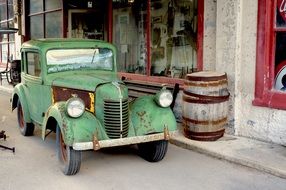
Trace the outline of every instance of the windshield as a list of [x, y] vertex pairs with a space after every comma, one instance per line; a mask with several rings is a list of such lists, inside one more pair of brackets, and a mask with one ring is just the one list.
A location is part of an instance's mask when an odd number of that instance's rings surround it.
[[61, 49], [49, 50], [46, 55], [47, 59], [48, 73], [54, 73], [56, 72], [67, 71], [85, 69], [91, 69], [106, 70], [111, 71], [113, 68], [113, 53], [111, 49], [105, 48], [94, 48], [92, 49]]

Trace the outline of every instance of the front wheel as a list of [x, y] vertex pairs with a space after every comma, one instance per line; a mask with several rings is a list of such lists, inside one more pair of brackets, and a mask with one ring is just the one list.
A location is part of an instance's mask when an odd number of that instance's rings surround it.
[[81, 164], [81, 151], [77, 151], [72, 148], [72, 147], [65, 145], [61, 131], [59, 126], [57, 126], [56, 136], [57, 152], [58, 157], [61, 164], [61, 166], [62, 170], [65, 175], [74, 175], [78, 172], [79, 172]]
[[22, 106], [20, 100], [17, 103], [17, 112], [18, 124], [20, 131], [23, 136], [29, 136], [33, 135], [34, 129], [34, 125], [33, 123], [29, 123], [25, 122], [24, 118], [24, 114]]
[[168, 141], [164, 140], [160, 140], [162, 141], [157, 141], [144, 143], [138, 144], [139, 153], [141, 157], [150, 162], [156, 162], [160, 161], [165, 157], [168, 147]]

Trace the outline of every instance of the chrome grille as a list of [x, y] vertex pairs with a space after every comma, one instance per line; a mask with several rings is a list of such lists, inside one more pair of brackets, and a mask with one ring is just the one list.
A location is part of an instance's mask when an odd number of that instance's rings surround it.
[[128, 136], [129, 122], [129, 114], [128, 103], [128, 99], [124, 100], [122, 100], [122, 103], [119, 101], [104, 100], [104, 123], [106, 132], [109, 137], [109, 138], [114, 139], [119, 138], [123, 138]]

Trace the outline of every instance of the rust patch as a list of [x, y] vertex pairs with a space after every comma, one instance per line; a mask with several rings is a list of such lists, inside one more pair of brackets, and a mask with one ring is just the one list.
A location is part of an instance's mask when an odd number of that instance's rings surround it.
[[63, 128], [66, 129], [67, 127], [65, 123], [63, 123]]
[[59, 101], [66, 101], [70, 98], [75, 94], [84, 101], [86, 109], [91, 112], [94, 113], [95, 113], [94, 102], [95, 102], [94, 93], [92, 92], [80, 90], [74, 89], [65, 88], [56, 86], [53, 86], [52, 89], [53, 96], [52, 97], [53, 103], [55, 103]]
[[141, 111], [143, 112], [137, 112], [137, 115], [141, 117], [143, 117], [146, 113], [146, 111]]
[[97, 135], [94, 135], [93, 140], [93, 149], [95, 150], [99, 150], [100, 148], [99, 142], [96, 136]]
[[144, 116], [146, 113], [146, 111], [141, 111], [143, 112], [137, 112], [136, 114], [138, 115], [141, 122], [145, 123], [145, 119]]
[[166, 140], [170, 140], [170, 136], [169, 131], [167, 127], [164, 127], [164, 139]]

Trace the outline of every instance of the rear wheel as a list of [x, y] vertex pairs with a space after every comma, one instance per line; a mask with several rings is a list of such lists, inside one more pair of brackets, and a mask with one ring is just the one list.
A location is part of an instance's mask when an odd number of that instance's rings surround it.
[[62, 170], [65, 175], [74, 175], [80, 170], [81, 162], [81, 151], [77, 151], [72, 148], [73, 147], [67, 146], [64, 142], [63, 137], [60, 129], [58, 125], [57, 127], [56, 136], [57, 152], [59, 160], [60, 161]]
[[160, 140], [162, 141], [157, 141], [144, 143], [138, 144], [139, 153], [141, 157], [150, 162], [156, 162], [160, 161], [165, 157], [168, 147], [168, 141], [164, 140]]
[[22, 135], [25, 136], [29, 136], [33, 135], [34, 129], [34, 124], [32, 123], [28, 123], [24, 121], [24, 114], [22, 106], [20, 100], [19, 100], [17, 104], [17, 114], [18, 122], [18, 126]]

